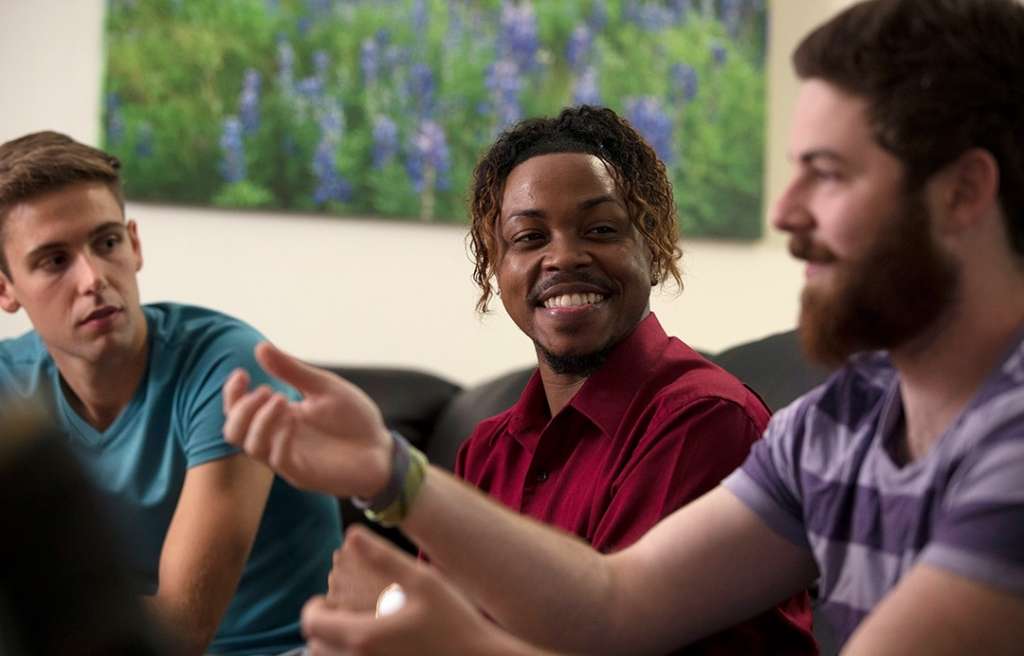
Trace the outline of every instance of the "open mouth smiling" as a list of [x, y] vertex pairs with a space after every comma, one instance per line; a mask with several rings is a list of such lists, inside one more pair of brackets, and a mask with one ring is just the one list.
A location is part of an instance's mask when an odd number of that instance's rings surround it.
[[558, 308], [577, 307], [589, 305], [595, 305], [605, 300], [606, 295], [592, 292], [584, 293], [570, 293], [562, 294], [550, 297], [543, 301], [542, 306], [547, 309]]

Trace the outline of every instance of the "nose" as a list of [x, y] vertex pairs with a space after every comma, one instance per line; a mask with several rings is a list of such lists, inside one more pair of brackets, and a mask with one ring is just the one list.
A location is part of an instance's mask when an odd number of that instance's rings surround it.
[[584, 241], [575, 235], [557, 234], [552, 236], [545, 253], [544, 265], [547, 270], [569, 270], [581, 268], [588, 266], [592, 263], [592, 257], [586, 247]]
[[792, 233], [807, 230], [813, 227], [814, 221], [813, 215], [807, 208], [801, 193], [800, 178], [794, 178], [776, 201], [772, 214], [771, 223], [779, 231]]
[[94, 294], [103, 290], [106, 286], [105, 278], [101, 267], [99, 263], [87, 253], [82, 253], [77, 259], [75, 265], [78, 284], [79, 289], [82, 294]]

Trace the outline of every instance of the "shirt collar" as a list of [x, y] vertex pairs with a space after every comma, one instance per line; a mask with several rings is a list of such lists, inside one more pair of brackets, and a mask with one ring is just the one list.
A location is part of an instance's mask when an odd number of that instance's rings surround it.
[[[643, 382], [661, 359], [670, 339], [653, 313], [649, 313], [612, 351], [600, 369], [590, 376], [566, 406], [580, 413], [607, 435], [614, 434], [622, 418]], [[551, 418], [547, 400], [538, 369], [534, 373], [520, 397], [510, 410], [509, 431], [518, 438], [526, 433], [539, 433]]]
[[615, 347], [602, 367], [590, 376], [569, 404], [601, 429], [604, 434], [612, 435], [618, 430], [619, 424], [643, 383], [656, 368], [669, 344], [670, 339], [653, 313], [649, 313], [647, 317], [640, 321], [631, 333]]

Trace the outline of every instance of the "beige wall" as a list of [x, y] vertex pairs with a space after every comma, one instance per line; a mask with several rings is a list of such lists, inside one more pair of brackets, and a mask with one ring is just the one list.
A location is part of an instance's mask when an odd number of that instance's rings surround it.
[[[473, 383], [533, 361], [532, 348], [499, 307], [483, 320], [474, 314], [475, 291], [470, 282], [471, 267], [464, 246], [464, 232], [459, 228], [273, 215], [129, 204], [128, 213], [139, 222], [146, 262], [140, 279], [144, 301], [173, 300], [212, 306], [249, 321], [281, 345], [310, 360], [322, 362], [414, 366], [445, 375], [461, 383]], [[103, 0], [0, 0], [0, 78], [3, 82], [3, 101], [0, 105], [0, 142], [37, 129], [58, 129], [93, 145], [99, 140]], [[794, 325], [800, 281], [800, 268], [785, 255], [784, 241], [768, 229], [768, 236], [753, 245], [694, 240], [684, 241], [685, 293], [655, 293], [653, 307], [668, 330], [701, 349], [716, 350]], [[789, 174], [783, 147], [796, 85], [789, 71], [788, 55], [801, 35], [850, 0], [772, 0], [769, 79], [768, 196], [773, 199]], [[25, 315], [0, 315], [0, 338], [16, 335], [30, 327]]]

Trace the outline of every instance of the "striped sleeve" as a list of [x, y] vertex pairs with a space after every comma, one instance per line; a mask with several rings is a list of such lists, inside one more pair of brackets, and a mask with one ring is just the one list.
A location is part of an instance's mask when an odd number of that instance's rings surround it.
[[[979, 434], [985, 436], [963, 458], [954, 471], [945, 491], [930, 541], [923, 551], [919, 561], [1024, 597], [1024, 464], [1024, 417], [1016, 412], [1003, 417], [996, 427], [979, 427]], [[977, 414], [971, 419], [990, 424], [994, 416], [1000, 415], [997, 408]], [[1024, 400], [1024, 393], [1014, 394], [1018, 408]]]
[[743, 503], [775, 531], [798, 546], [810, 549], [804, 524], [798, 484], [798, 458], [800, 434], [796, 427], [804, 406], [801, 400], [774, 415], [762, 439], [755, 443], [743, 465], [724, 480], [723, 485], [739, 498]]

